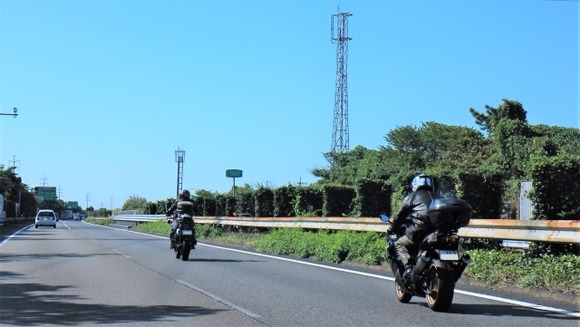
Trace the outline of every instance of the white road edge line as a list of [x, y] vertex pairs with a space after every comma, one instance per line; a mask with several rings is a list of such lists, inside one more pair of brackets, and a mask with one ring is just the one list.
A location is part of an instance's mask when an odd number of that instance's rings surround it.
[[248, 316], [256, 319], [261, 318], [261, 316], [251, 311], [232, 303], [221, 298], [209, 292], [199, 288], [191, 284], [184, 281], [175, 279], [175, 281], [195, 291], [205, 295], [220, 303], [221, 303], [231, 308]]
[[26, 226], [17, 231], [10, 235], [5, 239], [1, 242], [0, 243], [0, 247], [6, 243], [7, 241], [16, 236], [23, 231], [32, 227], [33, 226], [32, 224], [27, 226]]
[[[392, 281], [394, 281], [394, 278], [375, 274], [357, 271], [315, 263], [303, 261], [271, 255], [230, 248], [202, 243], [198, 243], [197, 246], [203, 246], [251, 255], [289, 262], [315, 267], [343, 272], [358, 275]], [[576, 311], [571, 311], [542, 305], [521, 301], [513, 300], [505, 298], [467, 291], [460, 290], [456, 289], [455, 292], [463, 295], [486, 299], [490, 300], [534, 309], [562, 314], [568, 316], [576, 317], [580, 318], [580, 312]], [[167, 237], [140, 232], [131, 231], [107, 226], [95, 225], [97, 226], [109, 228], [162, 239], [169, 239]]]

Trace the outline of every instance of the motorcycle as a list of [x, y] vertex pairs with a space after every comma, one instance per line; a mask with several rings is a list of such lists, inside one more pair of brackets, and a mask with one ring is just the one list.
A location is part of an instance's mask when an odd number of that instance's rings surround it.
[[[409, 249], [410, 257], [408, 262], [413, 268], [411, 274], [404, 274], [405, 268], [398, 257], [395, 245], [398, 239], [405, 234], [405, 229], [411, 222], [409, 217], [399, 230], [394, 230], [387, 234], [388, 248], [387, 258], [395, 278], [396, 297], [402, 303], [408, 303], [413, 296], [424, 297], [430, 309], [434, 311], [447, 311], [453, 300], [455, 285], [470, 262], [469, 254], [462, 247], [463, 239], [458, 236], [459, 227], [467, 226], [470, 220], [472, 208], [465, 200], [454, 198], [440, 198], [432, 201], [428, 210], [428, 219], [433, 227], [415, 249]], [[383, 222], [389, 222], [389, 217], [384, 215], [379, 216]]]
[[179, 225], [175, 233], [173, 240], [173, 248], [175, 252], [177, 260], [181, 258], [182, 261], [187, 261], [189, 258], [190, 252], [193, 247], [194, 250], [196, 244], [195, 237], [195, 227], [193, 217], [187, 214], [180, 214], [177, 218], [173, 223], [178, 223]]

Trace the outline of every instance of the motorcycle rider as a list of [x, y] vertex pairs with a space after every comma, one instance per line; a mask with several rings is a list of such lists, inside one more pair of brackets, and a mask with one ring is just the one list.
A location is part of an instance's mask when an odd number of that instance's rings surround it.
[[[174, 249], [174, 238], [176, 231], [179, 227], [180, 223], [179, 218], [181, 214], [187, 214], [193, 217], [195, 209], [195, 202], [191, 199], [191, 195], [188, 190], [184, 189], [179, 195], [179, 199], [166, 211], [166, 215], [168, 218], [167, 222], [171, 224], [170, 241], [170, 248]], [[194, 232], [193, 238], [192, 247], [193, 249], [197, 243]], [[177, 210], [177, 214], [173, 216], [173, 219], [171, 219], [171, 215]]]
[[397, 240], [395, 248], [398, 254], [398, 259], [405, 268], [403, 278], [407, 278], [412, 272], [413, 266], [409, 264], [409, 260], [410, 256], [409, 252], [410, 248], [416, 248], [423, 238], [432, 227], [427, 215], [429, 206], [434, 198], [434, 185], [431, 177], [424, 174], [418, 174], [412, 179], [411, 184], [412, 192], [405, 197], [399, 212], [390, 219], [391, 225], [388, 232], [398, 229], [404, 222], [407, 217], [411, 218], [412, 224], [406, 228], [406, 233]]

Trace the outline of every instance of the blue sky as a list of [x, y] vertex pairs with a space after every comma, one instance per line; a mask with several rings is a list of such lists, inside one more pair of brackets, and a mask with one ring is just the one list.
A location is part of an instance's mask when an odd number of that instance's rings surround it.
[[175, 196], [177, 167], [174, 152], [179, 147], [185, 150], [184, 188], [224, 192], [231, 188], [232, 180], [224, 176], [227, 168], [243, 169], [244, 175], [235, 184], [282, 186], [291, 183], [313, 183], [316, 179], [309, 170], [328, 166], [323, 154], [330, 151], [336, 74], [336, 44], [330, 43], [330, 16], [338, 10], [350, 12], [348, 66], [350, 148], [360, 145], [374, 150], [385, 144], [384, 135], [396, 127], [432, 121], [478, 129], [468, 108], [485, 111], [485, 105], [498, 106], [504, 98], [521, 101], [528, 113], [528, 123], [580, 128], [579, 89], [579, 5], [577, 1], [522, 0], [434, 1], [218, 0], [214, 1], [172, 0], [0, 0], [0, 112], [8, 113], [17, 106], [19, 117], [0, 116], [0, 164], [9, 165], [15, 158], [22, 180], [30, 186], [47, 185], [58, 187], [63, 201], [75, 201], [95, 207], [119, 208], [131, 194], [153, 201]]

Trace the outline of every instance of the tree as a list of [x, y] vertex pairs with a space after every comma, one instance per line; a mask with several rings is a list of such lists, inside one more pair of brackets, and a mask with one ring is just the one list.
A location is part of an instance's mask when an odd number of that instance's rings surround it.
[[355, 185], [358, 180], [365, 179], [377, 179], [386, 177], [383, 173], [381, 162], [381, 152], [376, 150], [368, 149], [359, 145], [350, 151], [341, 153], [337, 152], [330, 152], [325, 154], [325, 157], [330, 164], [330, 168], [318, 168], [311, 171], [314, 175], [321, 178], [320, 183], [324, 184], [331, 183], [345, 185]]
[[402, 167], [419, 172], [427, 170], [448, 174], [459, 169], [464, 170], [475, 170], [490, 156], [489, 144], [481, 133], [467, 127], [451, 126], [433, 122], [422, 123], [420, 129], [410, 126], [398, 127], [386, 135], [387, 146], [381, 149], [386, 152], [383, 157], [388, 158], [388, 162], [382, 164], [389, 166], [393, 174]]
[[66, 204], [62, 200], [58, 199], [56, 200], [44, 200], [39, 202], [38, 205], [39, 208], [48, 209], [50, 209], [61, 215], [62, 215], [66, 208]]
[[532, 137], [535, 138], [534, 141], [538, 146], [533, 148], [539, 151], [538, 155], [549, 156], [553, 156], [565, 153], [573, 155], [580, 156], [580, 129], [554, 126], [540, 125], [531, 125], [530, 128]]
[[470, 112], [475, 118], [478, 125], [485, 131], [489, 132], [489, 140], [492, 148], [493, 154], [488, 161], [487, 166], [495, 170], [500, 170], [514, 178], [521, 178], [524, 174], [524, 166], [527, 162], [529, 158], [528, 142], [532, 134], [527, 122], [527, 113], [520, 102], [517, 101], [504, 99], [502, 103], [496, 108], [486, 105], [486, 113], [481, 113], [470, 107]]
[[122, 207], [122, 210], [142, 210], [147, 202], [148, 201], [144, 198], [138, 195], [131, 195], [125, 202]]
[[4, 169], [0, 167], [0, 193], [5, 197], [5, 206], [4, 206], [7, 216], [12, 217], [16, 217], [16, 203], [20, 203], [20, 214], [24, 214], [26, 216], [34, 216], [36, 212], [36, 200], [32, 194], [28, 190], [28, 186], [22, 182], [21, 178], [14, 172], [15, 167], [11, 167]]
[[495, 128], [504, 120], [515, 120], [525, 122], [527, 122], [527, 111], [525, 110], [520, 102], [513, 100], [503, 99], [503, 103], [497, 108], [494, 108], [488, 105], [485, 105], [486, 113], [481, 113], [473, 108], [468, 109], [476, 120], [476, 124], [480, 125], [482, 130], [492, 133]]

